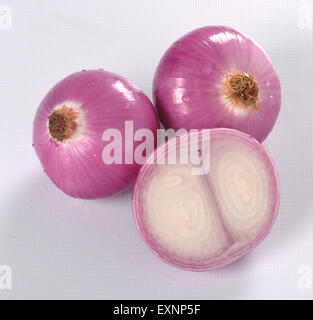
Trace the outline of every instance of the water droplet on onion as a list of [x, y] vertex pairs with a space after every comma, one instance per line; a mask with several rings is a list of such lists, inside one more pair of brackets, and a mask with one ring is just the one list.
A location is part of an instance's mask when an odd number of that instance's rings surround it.
[[182, 98], [182, 100], [184, 103], [188, 103], [190, 101], [190, 97], [186, 95], [185, 94]]

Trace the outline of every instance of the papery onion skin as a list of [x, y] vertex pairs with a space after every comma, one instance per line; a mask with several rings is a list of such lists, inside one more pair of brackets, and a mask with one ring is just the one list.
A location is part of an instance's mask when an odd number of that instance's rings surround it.
[[[177, 262], [178, 253], [164, 254], [164, 250], [158, 241], [154, 239], [149, 230], [149, 226], [145, 225], [144, 219], [146, 212], [144, 206], [144, 200], [143, 195], [146, 191], [153, 176], [156, 172], [155, 168], [163, 164], [156, 164], [157, 153], [168, 149], [169, 143], [174, 140], [178, 141], [179, 137], [175, 137], [161, 145], [148, 157], [146, 162], [141, 168], [138, 175], [133, 192], [133, 215], [137, 229], [141, 237], [155, 255], [171, 266], [182, 269], [192, 271], [207, 271], [223, 267], [231, 263], [244, 256], [264, 240], [270, 231], [276, 219], [278, 213], [280, 196], [278, 176], [273, 162], [270, 156], [264, 147], [257, 140], [250, 136], [237, 130], [225, 128], [210, 129], [210, 133], [211, 147], [215, 138], [222, 137], [231, 141], [233, 138], [238, 139], [254, 150], [256, 155], [260, 156], [266, 168], [266, 172], [271, 182], [271, 205], [265, 225], [260, 228], [255, 238], [247, 243], [242, 247], [237, 248], [235, 243], [234, 249], [231, 248], [220, 255], [209, 261], [204, 264], [201, 259], [197, 260], [193, 259]], [[215, 194], [213, 194], [213, 201], [217, 203], [217, 209], [219, 206]], [[208, 185], [212, 184], [211, 178], [208, 178]], [[195, 133], [188, 133], [189, 138]], [[228, 237], [228, 230], [226, 234]]]
[[[134, 132], [139, 129], [145, 128], [149, 129], [156, 135], [159, 124], [156, 112], [151, 102], [140, 89], [121, 76], [100, 69], [96, 70], [81, 71], [70, 75], [58, 83], [49, 91], [40, 104], [35, 117], [33, 127], [33, 145], [44, 170], [56, 186], [67, 194], [73, 197], [87, 199], [103, 198], [123, 191], [131, 186], [137, 175], [140, 165], [135, 162], [131, 164], [105, 164], [102, 159], [102, 153], [106, 142], [102, 141], [103, 132], [107, 129], [118, 129], [124, 137], [125, 121], [133, 121]], [[50, 136], [48, 125], [49, 117], [56, 106], [74, 107], [82, 115], [80, 132], [75, 132], [76, 136], [65, 143], [59, 143]], [[140, 143], [134, 142], [134, 148]], [[125, 149], [123, 143], [123, 155]]]
[[[260, 46], [247, 36], [231, 28], [222, 26], [209, 26], [192, 31], [178, 40], [166, 51], [159, 64], [155, 75], [153, 87], [154, 101], [162, 123], [167, 128], [177, 129], [182, 128], [190, 129], [215, 128], [233, 128], [249, 134], [262, 142], [268, 135], [272, 129], [278, 116], [281, 104], [281, 88], [277, 73], [270, 59]], [[228, 73], [237, 71], [246, 72], [255, 76], [259, 86], [259, 96], [257, 108], [245, 108], [234, 107], [224, 95], [223, 83]]]

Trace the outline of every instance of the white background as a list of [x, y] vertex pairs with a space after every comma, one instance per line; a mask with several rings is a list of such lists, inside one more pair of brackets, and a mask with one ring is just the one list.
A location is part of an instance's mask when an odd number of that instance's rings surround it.
[[[303, 264], [313, 268], [313, 83], [313, 35], [310, 20], [303, 18], [303, 13], [313, 16], [313, 1], [196, 1], [186, 0], [164, 1], [159, 0], [117, 1], [64, 1], [11, 1], [0, 0], [0, 5], [10, 5], [12, 12], [12, 30], [0, 30], [0, 217], [0, 265], [9, 265], [12, 270], [12, 291], [0, 290], [0, 299], [25, 298], [87, 298], [122, 299], [159, 298], [218, 299], [313, 298], [313, 290], [298, 287], [299, 269]], [[36, 109], [44, 95], [58, 81], [70, 73], [84, 69], [101, 68], [125, 76], [138, 85], [151, 98], [152, 79], [159, 60], [169, 45], [179, 37], [197, 27], [216, 24], [228, 25], [250, 35], [267, 51], [279, 73], [283, 92], [282, 108], [277, 124], [265, 143], [277, 166], [281, 184], [281, 204], [278, 218], [270, 234], [263, 243], [242, 259], [220, 270], [200, 273], [186, 272], [169, 266], [158, 259], [150, 252], [137, 233], [132, 216], [130, 192], [111, 198], [93, 201], [87, 201], [70, 198], [57, 189], [44, 173], [32, 147], [32, 123]]]

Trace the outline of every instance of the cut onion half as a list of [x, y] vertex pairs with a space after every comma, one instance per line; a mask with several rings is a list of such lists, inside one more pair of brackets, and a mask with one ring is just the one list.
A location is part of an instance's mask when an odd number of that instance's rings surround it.
[[[221, 129], [202, 130], [202, 135], [197, 135], [198, 139], [194, 139], [196, 133], [192, 132], [181, 136], [176, 136], [157, 148], [142, 167], [138, 176], [133, 193], [133, 211], [136, 225], [141, 236], [152, 251], [160, 258], [171, 265], [184, 269], [196, 271], [204, 271], [222, 267], [238, 259], [246, 254], [262, 241], [269, 232], [277, 216], [279, 204], [279, 186], [278, 177], [273, 163], [269, 155], [263, 146], [251, 136], [233, 129]], [[209, 137], [209, 145], [208, 152], [210, 164], [209, 170], [203, 174], [194, 174], [195, 165], [189, 160], [186, 164], [180, 161], [182, 153], [182, 141], [187, 139], [189, 149], [198, 150], [204, 160], [203, 136]], [[168, 157], [173, 150], [177, 153], [177, 164], [159, 164], [160, 155]]]

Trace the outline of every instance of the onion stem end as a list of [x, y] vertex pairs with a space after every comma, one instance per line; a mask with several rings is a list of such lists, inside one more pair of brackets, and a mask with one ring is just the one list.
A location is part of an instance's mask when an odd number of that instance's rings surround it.
[[48, 126], [49, 132], [52, 138], [59, 142], [64, 142], [72, 137], [76, 130], [78, 125], [77, 119], [78, 117], [78, 111], [72, 108], [66, 107], [65, 105], [59, 109], [55, 109], [50, 115], [48, 119]]
[[247, 108], [251, 108], [257, 110], [257, 105], [259, 98], [259, 85], [254, 75], [248, 72], [235, 71], [237, 72], [227, 73], [226, 78], [224, 85], [225, 93], [228, 100], [236, 107]]

